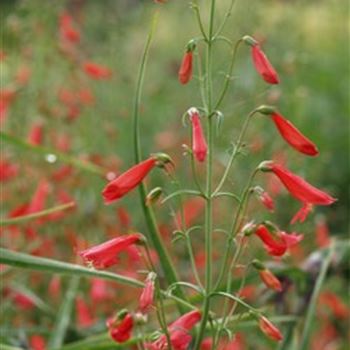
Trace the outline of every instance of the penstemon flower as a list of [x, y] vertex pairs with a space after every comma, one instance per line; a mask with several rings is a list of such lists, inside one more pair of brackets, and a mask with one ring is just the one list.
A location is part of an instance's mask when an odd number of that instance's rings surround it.
[[272, 324], [273, 323], [266, 318], [267, 317], [261, 316], [259, 319], [259, 326], [262, 332], [268, 336], [270, 338], [276, 341], [281, 341], [283, 338], [283, 336], [278, 328]]
[[112, 72], [109, 68], [99, 64], [92, 62], [85, 62], [83, 65], [83, 69], [87, 75], [93, 79], [98, 80], [108, 79], [112, 77]]
[[116, 264], [118, 261], [117, 255], [121, 252], [126, 250], [130, 246], [137, 243], [141, 242], [143, 238], [142, 234], [135, 233], [115, 238], [101, 244], [85, 250], [79, 252], [78, 254], [83, 258], [86, 263], [90, 263], [96, 268], [106, 268]]
[[181, 84], [186, 84], [192, 79], [193, 69], [193, 51], [195, 47], [191, 42], [188, 46], [181, 63], [178, 74], [178, 78]]
[[[194, 310], [183, 315], [171, 324], [168, 328], [171, 344], [174, 350], [186, 350], [191, 342], [192, 338], [188, 333], [201, 319], [201, 314], [199, 310]], [[163, 335], [154, 342], [150, 344], [146, 344], [147, 349], [154, 350], [167, 350], [167, 339], [165, 335]]]
[[188, 112], [192, 125], [192, 150], [195, 157], [199, 162], [204, 162], [207, 154], [207, 144], [204, 135], [202, 127], [200, 121], [199, 113], [197, 109], [195, 108], [191, 108]]
[[134, 324], [134, 319], [131, 313], [125, 311], [121, 311], [116, 317], [109, 318], [106, 323], [109, 330], [109, 333], [112, 339], [119, 343], [121, 343], [125, 342], [130, 339], [133, 330]]
[[276, 71], [262, 50], [259, 44], [256, 40], [249, 36], [245, 36], [242, 41], [251, 46], [251, 54], [254, 65], [256, 70], [267, 83], [272, 84], [279, 84], [279, 79], [278, 75]]
[[310, 184], [300, 177], [294, 174], [287, 169], [281, 165], [273, 162], [268, 162], [263, 164], [261, 169], [264, 171], [272, 171], [279, 179], [287, 189], [291, 195], [303, 203], [302, 207], [292, 219], [292, 223], [298, 221], [303, 222], [306, 218], [313, 207], [313, 205], [319, 205], [326, 206], [332, 204], [337, 200], [325, 192], [321, 191]]
[[288, 234], [284, 232], [278, 232], [278, 237], [275, 238], [267, 228], [265, 225], [259, 225], [256, 230], [255, 233], [263, 242], [266, 250], [269, 255], [276, 256], [281, 256], [285, 254], [288, 249], [292, 247], [298, 243], [303, 239], [303, 235], [292, 234]]
[[154, 272], [150, 272], [148, 276], [145, 283], [145, 286], [139, 299], [139, 310], [143, 313], [147, 313], [153, 303], [155, 288], [155, 281], [156, 275]]
[[253, 267], [258, 270], [260, 277], [264, 284], [269, 288], [274, 290], [278, 292], [282, 291], [282, 287], [281, 283], [278, 279], [270, 270], [266, 268], [264, 264], [263, 264], [258, 260], [254, 259], [252, 262]]
[[102, 193], [105, 203], [108, 204], [112, 203], [122, 197], [133, 189], [142, 182], [147, 175], [156, 165], [156, 158], [151, 157], [146, 160], [134, 166], [111, 182], [105, 187]]

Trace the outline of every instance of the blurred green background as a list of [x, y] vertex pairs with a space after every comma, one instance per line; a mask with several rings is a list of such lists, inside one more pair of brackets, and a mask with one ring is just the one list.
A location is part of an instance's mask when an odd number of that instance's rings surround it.
[[[69, 154], [77, 158], [88, 159], [115, 173], [125, 170], [133, 163], [132, 140], [132, 110], [138, 67], [153, 13], [159, 10], [159, 19], [147, 66], [142, 102], [141, 133], [144, 158], [156, 151], [168, 152], [175, 160], [178, 177], [185, 187], [191, 186], [188, 179], [190, 173], [189, 162], [183, 155], [182, 143], [189, 143], [189, 129], [182, 126], [182, 115], [190, 107], [200, 105], [200, 95], [196, 73], [189, 85], [181, 86], [177, 79], [177, 73], [187, 41], [199, 35], [195, 19], [187, 1], [170, 0], [164, 5], [156, 5], [150, 0], [108, 0], [44, 1], [40, 0], [20, 1], [4, 0], [0, 2], [1, 24], [1, 49], [5, 56], [1, 63], [1, 90], [10, 88], [20, 68], [27, 67], [31, 73], [28, 82], [18, 90], [1, 130], [26, 141], [32, 123], [43, 123], [43, 145], [52, 149], [56, 147], [57, 135], [64, 135], [70, 139]], [[246, 156], [240, 157], [230, 179], [237, 191], [243, 186], [248, 175], [259, 162], [282, 152], [288, 167], [318, 187], [330, 192], [339, 201], [331, 207], [317, 207], [306, 223], [296, 225], [292, 228], [305, 234], [305, 242], [314, 248], [315, 223], [320, 216], [326, 220], [332, 235], [345, 238], [348, 234], [349, 192], [349, 34], [348, 30], [349, 6], [348, 1], [330, 0], [237, 0], [232, 14], [225, 29], [225, 35], [234, 41], [247, 34], [262, 40], [264, 50], [279, 73], [282, 84], [271, 87], [264, 83], [253, 68], [248, 47], [242, 46], [238, 53], [233, 82], [223, 104], [224, 121], [216, 137], [215, 160], [219, 174], [246, 115], [259, 104], [273, 104], [312, 140], [319, 146], [320, 154], [317, 158], [304, 157], [286, 145], [265, 117], [253, 119], [247, 138], [248, 151]], [[46, 226], [41, 228], [41, 233], [63, 243], [63, 236], [68, 227], [82, 239], [100, 242], [107, 228], [113, 230], [116, 220], [116, 206], [103, 206], [100, 193], [107, 180], [76, 168], [73, 176], [56, 185], [71, 194], [78, 204], [76, 213], [65, 218], [64, 225]], [[62, 164], [58, 162], [51, 164], [41, 155], [3, 143], [1, 154], [20, 166], [19, 176], [4, 186], [1, 213], [3, 218], [20, 203], [29, 201], [40, 179], [51, 176]], [[72, 15], [81, 34], [77, 59], [70, 60], [59, 45], [58, 16], [65, 9]], [[59, 97], [61, 89], [75, 91], [82, 87], [90, 89], [95, 102], [80, 106], [79, 115], [72, 122], [67, 117], [67, 108]], [[277, 209], [274, 215], [256, 213], [255, 219], [269, 218], [288, 231], [292, 230], [289, 221], [300, 205], [287, 194], [277, 198]], [[219, 91], [229, 62], [230, 48], [223, 42], [217, 42], [215, 50], [215, 92]], [[92, 61], [112, 69], [112, 79], [96, 81], [86, 76], [81, 67], [84, 61]], [[142, 231], [143, 219], [135, 204], [138, 199], [136, 191], [120, 203], [131, 213], [132, 225]], [[228, 1], [217, 1], [218, 18], [224, 16]], [[164, 223], [169, 222], [169, 209], [161, 207], [159, 216]], [[156, 171], [149, 184], [159, 185], [165, 178]], [[61, 250], [58, 258], [68, 261], [71, 257], [71, 251]], [[233, 213], [225, 209], [217, 217], [224, 222]], [[207, 1], [199, 1], [206, 24]], [[165, 181], [164, 186], [170, 191], [175, 189]]]

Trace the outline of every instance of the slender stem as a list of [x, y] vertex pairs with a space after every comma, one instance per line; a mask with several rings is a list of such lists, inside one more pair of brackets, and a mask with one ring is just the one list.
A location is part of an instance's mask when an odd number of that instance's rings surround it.
[[203, 288], [203, 286], [200, 279], [195, 261], [192, 247], [191, 242], [190, 235], [188, 234], [186, 234], [186, 242], [188, 253], [189, 253], [190, 261], [192, 268], [193, 274], [197, 283], [200, 287], [202, 290]]
[[[149, 232], [150, 239], [158, 254], [160, 263], [164, 273], [165, 278], [169, 284], [177, 283], [178, 279], [176, 272], [169, 255], [162, 240], [157, 224], [153, 210], [150, 206], [146, 206], [145, 201], [147, 192], [144, 183], [140, 183], [139, 189], [141, 204]], [[133, 132], [134, 154], [135, 162], [138, 163], [141, 161], [141, 147], [140, 134], [139, 119], [142, 90], [148, 54], [155, 29], [156, 17], [154, 17], [151, 30], [148, 36], [143, 53], [139, 70], [136, 90], [134, 103], [133, 118]], [[185, 300], [185, 296], [180, 288], [176, 292], [179, 297]], [[180, 311], [183, 312], [184, 310], [182, 306], [178, 305]]]
[[217, 31], [215, 35], [214, 34], [214, 39], [215, 39], [220, 35], [224, 28], [227, 22], [227, 21], [232, 14], [232, 10], [234, 5], [236, 1], [237, 0], [231, 0], [231, 3], [225, 15], [225, 17], [223, 21]]
[[205, 251], [206, 255], [205, 278], [205, 294], [203, 310], [203, 314], [198, 335], [193, 349], [199, 350], [205, 331], [206, 325], [208, 321], [210, 306], [210, 294], [212, 286], [212, 205], [212, 174], [213, 152], [213, 127], [212, 92], [212, 56], [213, 34], [214, 24], [215, 6], [216, 0], [211, 0], [210, 14], [207, 49], [206, 73], [207, 75], [206, 84], [208, 114], [208, 125], [207, 130], [208, 148], [209, 150], [207, 160], [207, 170], [206, 193], [207, 197], [205, 213]]
[[218, 110], [226, 94], [229, 87], [230, 83], [232, 79], [232, 75], [236, 58], [237, 53], [239, 46], [242, 41], [242, 39], [239, 39], [236, 43], [233, 49], [232, 53], [232, 57], [231, 62], [226, 78], [222, 91], [215, 106], [214, 110]]
[[192, 7], [195, 12], [197, 21], [202, 35], [205, 41], [207, 42], [208, 40], [207, 36], [205, 32], [201, 18], [199, 7], [197, 1], [198, 0], [196, 0], [192, 3]]
[[238, 139], [231, 156], [227, 165], [224, 173], [219, 183], [213, 193], [213, 196], [216, 196], [221, 189], [225, 182], [231, 169], [233, 163], [235, 159], [239, 153], [241, 149], [244, 137], [252, 117], [257, 111], [256, 109], [249, 114], [245, 120]]
[[[230, 232], [230, 237], [234, 237], [237, 232], [237, 231], [240, 227], [239, 219], [245, 216], [240, 213], [244, 213], [246, 209], [246, 204], [252, 183], [255, 176], [259, 169], [255, 169], [253, 173], [252, 173], [244, 190], [241, 198], [242, 198], [240, 203], [237, 209], [237, 211], [234, 219], [232, 225]], [[215, 288], [216, 291], [218, 287], [219, 287], [222, 281], [222, 279], [225, 274], [227, 269], [227, 265], [229, 257], [229, 252], [227, 252], [231, 249], [229, 244], [226, 249], [226, 251], [219, 275]]]

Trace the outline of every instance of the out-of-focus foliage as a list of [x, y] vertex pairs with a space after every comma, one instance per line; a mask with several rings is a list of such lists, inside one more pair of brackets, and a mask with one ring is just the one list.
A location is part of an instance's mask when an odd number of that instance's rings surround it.
[[[54, 149], [66, 139], [69, 144], [67, 153], [74, 157], [88, 160], [115, 174], [127, 169], [133, 162], [131, 135], [132, 104], [140, 58], [153, 11], [159, 11], [159, 20], [147, 67], [142, 103], [141, 131], [143, 156], [147, 157], [152, 152], [165, 151], [174, 158], [178, 177], [186, 186], [190, 172], [189, 161], [183, 155], [182, 144], [189, 143], [189, 129], [182, 126], [182, 115], [189, 107], [198, 105], [200, 98], [196, 75], [190, 84], [182, 86], [178, 83], [177, 72], [186, 44], [197, 32], [194, 17], [186, 1], [169, 0], [165, 6], [155, 5], [152, 0], [56, 1], [1, 1], [1, 91], [15, 89], [15, 95], [1, 130], [17, 138], [26, 140], [33, 124], [43, 124], [43, 146]], [[254, 218], [274, 220], [287, 231], [295, 230], [306, 233], [299, 259], [304, 260], [317, 245], [315, 241], [315, 228], [321, 222], [328, 224], [331, 235], [343, 239], [348, 235], [349, 127], [349, 98], [348, 5], [345, 1], [267, 0], [237, 0], [224, 34], [234, 41], [247, 34], [258, 38], [280, 75], [282, 84], [271, 88], [260, 80], [252, 66], [249, 49], [243, 46], [239, 49], [233, 82], [223, 104], [224, 119], [216, 138], [216, 170], [218, 177], [244, 119], [251, 110], [261, 104], [273, 104], [319, 146], [320, 154], [317, 158], [301, 157], [284, 143], [269, 120], [262, 116], [256, 117], [249, 130], [247, 141], [249, 157], [242, 156], [230, 179], [237, 191], [243, 186], [249, 173], [260, 161], [274, 157], [281, 157], [292, 170], [339, 199], [333, 207], [318, 207], [305, 224], [290, 226], [289, 221], [299, 204], [284, 193], [276, 199], [276, 213], [267, 215], [257, 203], [250, 209], [257, 212]], [[43, 155], [2, 142], [0, 155], [18, 166], [18, 176], [2, 186], [1, 217], [6, 217], [14, 209], [30, 200], [40, 180], [48, 179], [52, 185], [47, 207], [57, 204], [56, 194], [63, 190], [76, 200], [78, 208], [64, 216], [64, 221], [40, 226], [37, 233], [48, 243], [37, 254], [59, 260], [75, 262], [75, 247], [90, 245], [127, 230], [144, 230], [144, 223], [136, 191], [115, 206], [103, 206], [100, 192], [107, 181], [102, 177], [73, 167], [70, 175], [59, 181], [53, 181], [56, 172], [62, 168], [62, 162], [48, 162]], [[2, 331], [0, 336], [6, 343], [17, 343], [40, 328], [40, 334], [49, 335], [58, 303], [46, 293], [50, 280], [48, 276], [9, 270], [5, 275], [17, 290], [25, 291], [25, 285], [42, 298], [36, 304], [40, 306], [36, 312], [19, 312], [10, 300], [1, 305]], [[73, 16], [81, 37], [77, 52], [67, 53], [60, 43], [59, 30], [59, 15], [66, 10]], [[4, 231], [1, 237], [3, 246], [30, 253], [41, 245], [21, 231], [17, 233]], [[135, 296], [118, 290], [112, 302], [98, 311], [96, 323], [91, 332], [104, 330], [104, 319], [124, 303], [133, 302]], [[215, 50], [215, 66], [217, 73], [214, 84], [217, 89], [224, 78], [231, 49], [222, 40]], [[82, 66], [88, 60], [108, 67], [113, 72], [109, 80], [94, 80], [85, 74]], [[168, 206], [160, 206], [157, 210], [166, 240], [170, 241], [174, 227]], [[348, 273], [343, 262], [326, 287], [336, 293], [341, 292]], [[66, 340], [86, 337], [90, 331], [82, 330], [72, 322]], [[227, 205], [216, 210], [216, 221], [226, 223], [233, 210]], [[62, 95], [74, 94], [88, 90], [90, 95], [70, 105]], [[121, 206], [129, 212], [131, 223], [123, 226], [116, 212]], [[150, 185], [165, 181], [158, 169], [149, 181]], [[223, 16], [227, 6], [226, 1], [218, 1], [218, 16]], [[341, 335], [347, 332], [339, 319], [333, 325]], [[181, 244], [171, 249], [181, 258], [184, 254]], [[82, 281], [80, 294], [89, 290], [88, 281]], [[260, 338], [251, 339], [251, 348], [258, 349]], [[207, 13], [207, 1], [199, 1], [203, 13]], [[297, 267], [299, 260], [297, 254], [289, 260]], [[347, 341], [338, 338], [339, 350]], [[165, 185], [167, 191], [175, 190], [167, 181]], [[260, 175], [262, 182], [267, 184], [268, 176]], [[73, 237], [76, 242], [70, 246], [66, 243]], [[69, 282], [65, 279], [62, 290], [66, 289]], [[186, 275], [186, 264], [179, 269]], [[202, 238], [194, 239], [198, 246]], [[24, 81], [28, 71], [28, 81]]]

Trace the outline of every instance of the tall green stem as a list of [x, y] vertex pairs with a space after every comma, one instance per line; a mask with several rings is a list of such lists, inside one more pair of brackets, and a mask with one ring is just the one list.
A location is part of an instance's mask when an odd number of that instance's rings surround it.
[[[176, 272], [161, 237], [156, 221], [154, 213], [151, 206], [146, 206], [145, 201], [147, 193], [145, 185], [142, 183], [139, 187], [139, 189], [141, 204], [149, 232], [149, 237], [159, 257], [159, 259], [165, 278], [169, 284], [177, 283], [178, 279]], [[140, 133], [139, 122], [139, 114], [144, 77], [148, 54], [155, 28], [156, 17], [153, 21], [151, 30], [148, 36], [142, 57], [138, 75], [137, 86], [135, 95], [133, 115], [133, 131], [134, 153], [135, 162], [138, 163], [142, 160], [141, 151]], [[177, 289], [176, 294], [183, 299], [186, 299], [181, 289]], [[182, 313], [184, 310], [182, 306], [178, 304], [179, 309]]]
[[212, 94], [212, 54], [213, 36], [215, 7], [215, 0], [211, 0], [209, 25], [207, 45], [206, 74], [207, 77], [206, 82], [207, 104], [208, 108], [207, 114], [208, 120], [207, 134], [208, 148], [207, 169], [206, 192], [207, 200], [206, 198], [205, 219], [205, 251], [206, 255], [205, 278], [205, 296], [203, 308], [203, 314], [198, 335], [195, 344], [194, 349], [199, 350], [205, 331], [206, 325], [208, 321], [210, 306], [210, 296], [212, 285], [212, 228], [213, 224], [212, 219], [212, 174], [213, 152], [214, 143], [213, 140], [213, 117]]

